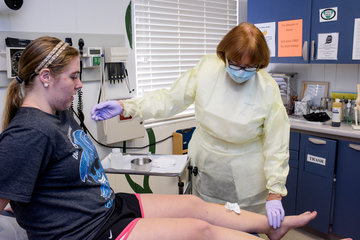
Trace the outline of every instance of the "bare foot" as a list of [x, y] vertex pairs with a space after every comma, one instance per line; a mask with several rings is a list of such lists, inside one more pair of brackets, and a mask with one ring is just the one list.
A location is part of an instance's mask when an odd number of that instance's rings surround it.
[[280, 228], [274, 229], [272, 227], [267, 235], [268, 236], [270, 240], [278, 240], [282, 238], [289, 230], [307, 225], [308, 223], [316, 217], [317, 213], [318, 212], [315, 211], [311, 212], [306, 212], [302, 214], [298, 215], [290, 216], [286, 216], [282, 222]]

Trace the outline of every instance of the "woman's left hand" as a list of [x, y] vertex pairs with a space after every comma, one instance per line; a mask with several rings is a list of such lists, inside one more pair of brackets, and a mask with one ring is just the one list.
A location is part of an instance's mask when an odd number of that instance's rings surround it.
[[275, 229], [280, 227], [281, 222], [284, 218], [285, 214], [285, 212], [283, 208], [281, 200], [268, 200], [266, 203], [266, 209], [269, 225]]

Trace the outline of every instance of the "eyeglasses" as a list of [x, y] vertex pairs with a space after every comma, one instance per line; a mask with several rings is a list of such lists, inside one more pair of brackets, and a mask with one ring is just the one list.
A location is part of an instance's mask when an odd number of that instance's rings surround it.
[[247, 72], [254, 72], [258, 70], [259, 68], [259, 66], [254, 66], [250, 67], [246, 66], [241, 66], [230, 64], [228, 61], [229, 67], [230, 69], [238, 71], [243, 70]]

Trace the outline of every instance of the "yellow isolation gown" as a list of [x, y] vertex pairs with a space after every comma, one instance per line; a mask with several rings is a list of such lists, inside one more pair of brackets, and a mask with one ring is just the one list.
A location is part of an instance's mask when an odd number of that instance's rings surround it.
[[193, 69], [186, 72], [176, 81], [170, 89], [163, 89], [149, 93], [140, 98], [136, 98], [124, 101], [124, 116], [131, 116], [140, 120], [152, 118], [165, 118], [181, 112], [191, 104], [195, 103], [196, 128], [191, 139], [188, 152], [192, 165], [198, 167], [199, 173], [193, 180], [193, 193], [207, 201], [217, 203], [236, 202], [244, 209], [260, 213], [265, 213], [265, 202], [269, 192], [285, 196], [287, 192], [285, 185], [289, 169], [288, 161], [289, 157], [289, 137], [290, 123], [284, 106], [282, 102], [278, 86], [274, 79], [263, 69], [259, 70], [256, 75], [244, 83], [236, 83], [228, 75], [225, 70], [225, 64], [216, 55], [206, 55]]

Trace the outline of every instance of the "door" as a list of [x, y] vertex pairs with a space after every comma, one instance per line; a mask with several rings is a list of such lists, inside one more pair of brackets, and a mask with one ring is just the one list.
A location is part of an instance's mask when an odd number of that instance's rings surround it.
[[360, 220], [358, 220], [360, 213], [360, 206], [359, 208], [360, 199], [360, 142], [339, 141], [336, 177], [336, 188], [334, 208], [334, 215], [333, 232], [338, 235], [355, 239], [360, 239]]
[[333, 201], [334, 172], [336, 148], [337, 141], [328, 139], [316, 137], [305, 134], [301, 134], [300, 141], [300, 155], [297, 200], [296, 209], [297, 213], [314, 210], [318, 212], [317, 217], [307, 225], [317, 230], [327, 234], [328, 232], [331, 221], [331, 209]]
[[292, 131], [290, 134], [289, 158], [289, 168], [290, 166], [289, 172], [286, 183], [286, 186], [288, 193], [284, 198], [283, 196], [282, 202], [285, 212], [286, 215], [295, 215], [296, 213], [296, 200], [298, 175], [299, 149], [300, 134]]

